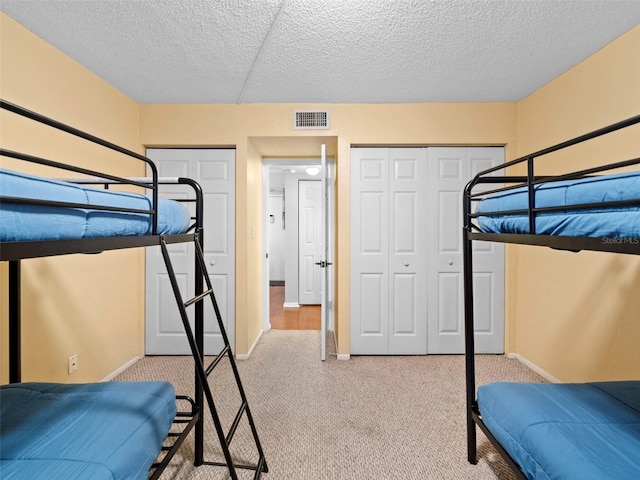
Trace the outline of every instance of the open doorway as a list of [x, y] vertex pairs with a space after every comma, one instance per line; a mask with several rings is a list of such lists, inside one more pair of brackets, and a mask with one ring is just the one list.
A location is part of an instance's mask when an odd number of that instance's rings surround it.
[[[304, 175], [307, 180], [320, 179], [323, 203], [322, 212], [323, 255], [311, 263], [321, 270], [322, 284], [320, 327], [321, 360], [326, 360], [328, 339], [333, 340], [335, 336], [335, 325], [338, 320], [335, 316], [335, 281], [334, 276], [336, 272], [335, 257], [336, 216], [335, 187], [337, 150], [337, 137], [325, 136], [296, 136], [294, 137], [250, 137], [250, 148], [262, 159], [262, 233], [262, 325], [265, 332], [271, 330], [270, 316], [271, 312], [270, 303], [270, 260], [269, 229], [272, 225], [270, 215], [274, 214], [274, 225], [278, 214], [283, 219], [285, 235], [298, 236], [298, 203], [295, 193], [297, 186], [286, 187], [290, 181], [299, 182], [303, 174], [297, 170], [304, 166]], [[299, 257], [298, 240], [285, 244], [285, 262], [284, 299], [279, 300], [284, 308], [301, 308], [298, 292], [300, 274], [298, 269]], [[277, 194], [270, 186], [270, 170], [272, 165], [289, 170], [284, 177], [284, 188], [282, 194], [284, 210], [275, 209], [271, 214], [267, 209], [270, 193]], [[305, 167], [316, 167], [320, 171], [315, 175], [310, 175]]]
[[[264, 163], [265, 190], [264, 213], [266, 220], [265, 236], [267, 243], [266, 252], [268, 283], [269, 311], [269, 326], [273, 329], [298, 330], [320, 330], [321, 326], [320, 290], [318, 268], [315, 264], [320, 252], [313, 252], [317, 247], [313, 242], [319, 241], [320, 213], [320, 158], [285, 159], [265, 158]], [[307, 236], [311, 242], [304, 241]]]

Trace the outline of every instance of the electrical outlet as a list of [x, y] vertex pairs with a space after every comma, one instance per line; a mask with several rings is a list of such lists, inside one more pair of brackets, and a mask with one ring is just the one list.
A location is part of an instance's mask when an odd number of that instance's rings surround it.
[[78, 367], [78, 356], [79, 355], [75, 354], [68, 358], [68, 374], [70, 375], [77, 371]]

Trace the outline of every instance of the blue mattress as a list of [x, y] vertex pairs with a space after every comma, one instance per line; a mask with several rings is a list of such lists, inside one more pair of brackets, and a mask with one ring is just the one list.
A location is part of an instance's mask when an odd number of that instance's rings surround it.
[[484, 423], [514, 460], [518, 463], [528, 479], [631, 480], [640, 479], [640, 381], [576, 384], [545, 384], [493, 383], [478, 388], [478, 405]]
[[[538, 213], [536, 217], [536, 234], [606, 238], [640, 238], [640, 205], [622, 207]], [[578, 180], [552, 182], [535, 186], [536, 196], [536, 208], [640, 199], [640, 171], [629, 173], [599, 176]], [[519, 188], [491, 195], [477, 203], [476, 213], [482, 213], [512, 210], [527, 209], [528, 203], [527, 188]], [[477, 220], [482, 231], [488, 233], [501, 233], [530, 234], [528, 215], [480, 216]]]
[[159, 453], [176, 413], [175, 393], [172, 385], [166, 382], [107, 382], [91, 384], [62, 384], [40, 383], [11, 384], [0, 387], [0, 477], [4, 480], [58, 480], [89, 479], [93, 480], [146, 479], [150, 468]]
[[[17, 204], [2, 202], [0, 206], [0, 241], [6, 242], [94, 238], [102, 237], [151, 235], [152, 231], [150, 215], [103, 211], [88, 209]], [[4, 196], [89, 204], [146, 210], [152, 210], [152, 200], [144, 195], [93, 188], [25, 174], [0, 168], [0, 194]], [[186, 231], [190, 223], [190, 215], [187, 209], [180, 203], [160, 198], [159, 204], [158, 227], [158, 234], [178, 234]]]

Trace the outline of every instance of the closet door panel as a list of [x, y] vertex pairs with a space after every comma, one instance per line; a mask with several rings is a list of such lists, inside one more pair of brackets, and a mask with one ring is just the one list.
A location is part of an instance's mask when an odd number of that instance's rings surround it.
[[389, 214], [388, 199], [388, 149], [352, 149], [351, 196], [351, 290], [352, 294], [351, 309], [351, 354], [388, 354], [389, 308], [389, 270], [388, 263], [389, 235], [388, 218]]
[[390, 148], [389, 153], [389, 188], [390, 214], [388, 222], [391, 230], [389, 239], [390, 299], [389, 354], [405, 355], [426, 354], [427, 304], [426, 263], [427, 221], [424, 217], [424, 213], [428, 208], [426, 197], [427, 181], [427, 168], [424, 148]]
[[[496, 242], [473, 242], [474, 315], [476, 352], [481, 353], [504, 353], [504, 348], [504, 245]], [[468, 161], [473, 174], [504, 162], [504, 149], [500, 147], [471, 147], [467, 149]], [[499, 188], [501, 184], [483, 186], [478, 190]]]
[[[504, 150], [500, 147], [430, 147], [427, 152], [430, 171], [429, 182], [429, 196], [436, 205], [435, 214], [431, 221], [437, 231], [430, 230], [431, 243], [434, 247], [429, 254], [429, 296], [438, 300], [437, 304], [431, 303], [429, 308], [428, 353], [464, 353], [463, 314], [463, 304], [464, 296], [462, 276], [463, 266], [462, 193], [467, 182], [478, 172], [504, 162]], [[474, 297], [476, 312], [476, 352], [481, 353], [502, 353], [504, 348], [503, 328], [504, 318], [504, 266], [503, 247], [495, 243], [474, 242], [474, 283], [476, 290]]]
[[440, 336], [456, 336], [462, 334], [462, 313], [460, 308], [462, 279], [460, 274], [456, 272], [440, 272], [438, 284], [438, 299], [437, 334]]
[[360, 303], [359, 307], [362, 314], [359, 331], [360, 335], [382, 337], [386, 336], [383, 326], [386, 322], [386, 315], [383, 315], [383, 311], [386, 304], [383, 295], [386, 290], [383, 286], [387, 281], [386, 276], [380, 273], [370, 273], [360, 275], [360, 288], [359, 292]]
[[[234, 345], [235, 331], [235, 149], [161, 149], [149, 148], [146, 154], [156, 163], [160, 177], [184, 177], [196, 179], [202, 188], [204, 207], [204, 237], [203, 250], [207, 266], [230, 342]], [[190, 350], [179, 317], [172, 291], [169, 295], [165, 283], [166, 270], [159, 247], [148, 247], [146, 253], [146, 277], [147, 281], [146, 304], [145, 348], [146, 354], [188, 354]], [[195, 275], [193, 245], [189, 243], [169, 245], [174, 269], [181, 282], [184, 275], [184, 288], [180, 290], [185, 299], [192, 297]], [[205, 301], [205, 329], [204, 350], [206, 354], [216, 354], [223, 348], [223, 340], [210, 302]], [[162, 185], [160, 195], [173, 198], [193, 197], [188, 188]], [[195, 212], [194, 203], [186, 203], [193, 216]], [[188, 314], [193, 324], [194, 309], [188, 309]], [[179, 322], [179, 329], [174, 325]]]

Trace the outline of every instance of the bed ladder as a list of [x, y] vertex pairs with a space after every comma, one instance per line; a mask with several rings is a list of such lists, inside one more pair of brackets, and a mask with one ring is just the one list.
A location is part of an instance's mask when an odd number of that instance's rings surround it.
[[[196, 404], [202, 405], [202, 393], [206, 399], [224, 457], [225, 462], [208, 462], [203, 460], [202, 424], [203, 420], [202, 413], [199, 423], [196, 427], [195, 465], [201, 464], [228, 467], [231, 480], [238, 480], [236, 469], [255, 470], [254, 480], [259, 479], [262, 472], [267, 473], [268, 468], [255, 425], [241, 381], [209, 276], [199, 238], [195, 235], [194, 240], [196, 263], [196, 296], [185, 302], [180, 291], [165, 240], [161, 238], [161, 250], [192, 354], [194, 358], [196, 374]], [[234, 419], [228, 432], [225, 432], [220, 420], [207, 378], [213, 370], [226, 355], [229, 359], [241, 401], [241, 405]], [[208, 296], [211, 300], [224, 344], [224, 348], [213, 360], [208, 367], [204, 366], [202, 334], [203, 328], [202, 322], [203, 302]], [[245, 465], [235, 464], [230, 453], [230, 445], [238, 426], [245, 415], [248, 421], [259, 457], [256, 465]], [[192, 305], [196, 305], [196, 336], [190, 326], [187, 310]], [[202, 278], [206, 283], [207, 290], [202, 292]]]

